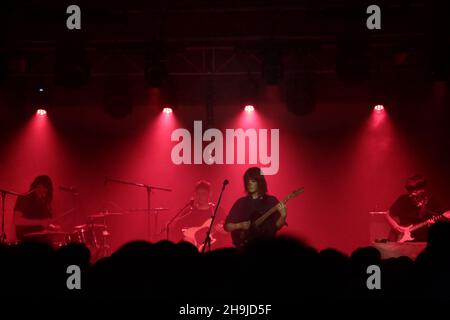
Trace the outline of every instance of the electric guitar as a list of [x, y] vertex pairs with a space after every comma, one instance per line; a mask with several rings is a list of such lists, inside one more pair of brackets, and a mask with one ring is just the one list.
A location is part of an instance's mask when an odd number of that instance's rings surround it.
[[446, 211], [445, 213], [438, 215], [435, 216], [417, 224], [407, 226], [402, 229], [402, 231], [399, 231], [398, 241], [397, 242], [403, 243], [407, 241], [411, 241], [415, 239], [411, 236], [411, 233], [426, 226], [434, 223], [445, 218], [450, 219], [450, 211]]
[[304, 188], [302, 187], [292, 192], [281, 201], [261, 215], [257, 212], [253, 213], [250, 218], [250, 228], [247, 230], [236, 230], [231, 232], [233, 243], [236, 247], [243, 247], [249, 242], [260, 236], [264, 235], [273, 234], [272, 227], [265, 224], [268, 218], [278, 211], [278, 205], [281, 203], [285, 204], [291, 199], [297, 196], [303, 192]]
[[[200, 252], [203, 248], [204, 243], [203, 242], [199, 244], [197, 241], [196, 237], [197, 233], [201, 230], [207, 230], [209, 227], [211, 223], [211, 218], [209, 218], [201, 225], [196, 227], [184, 228], [182, 229], [183, 235], [184, 236], [183, 240], [189, 242], [193, 244], [197, 247]], [[210, 245], [214, 244], [217, 240], [215, 237], [221, 233], [225, 234], [225, 231], [222, 231], [223, 227], [220, 226], [222, 225], [215, 224], [212, 231], [210, 235]], [[202, 241], [204, 240], [203, 238]]]

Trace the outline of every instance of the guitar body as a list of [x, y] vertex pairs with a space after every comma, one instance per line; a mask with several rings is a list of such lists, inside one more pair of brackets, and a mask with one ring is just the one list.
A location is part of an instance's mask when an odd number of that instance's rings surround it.
[[[189, 242], [193, 244], [200, 250], [201, 250], [203, 246], [203, 242], [199, 244], [196, 238], [197, 233], [202, 230], [206, 231], [209, 227], [211, 222], [211, 218], [209, 218], [201, 225], [197, 227], [186, 228], [182, 229], [183, 235], [183, 240]], [[210, 237], [211, 239], [211, 244], [212, 244], [217, 241], [216, 240], [211, 233]]]
[[407, 241], [413, 241], [415, 238], [411, 236], [411, 232], [408, 230], [406, 230], [399, 235], [398, 240], [397, 242], [402, 243], [406, 242]]
[[261, 213], [255, 211], [251, 216], [250, 220], [251, 222], [250, 228], [247, 230], [236, 230], [231, 233], [233, 244], [237, 247], [242, 247], [258, 238], [267, 237], [274, 237], [277, 232], [275, 226], [271, 225], [270, 221], [266, 221], [259, 226], [255, 223], [260, 216], [261, 218]]

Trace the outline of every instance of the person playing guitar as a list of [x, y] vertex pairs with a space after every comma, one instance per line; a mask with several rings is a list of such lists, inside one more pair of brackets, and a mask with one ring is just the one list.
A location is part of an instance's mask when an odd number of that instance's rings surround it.
[[46, 175], [42, 175], [35, 178], [30, 187], [28, 194], [17, 198], [14, 208], [14, 222], [16, 229], [16, 236], [17, 240], [22, 240], [26, 234], [43, 231], [48, 228], [53, 229], [57, 229], [57, 227], [51, 224], [53, 214], [52, 213], [51, 204], [53, 196], [53, 186], [51, 178]]
[[435, 200], [428, 195], [426, 188], [426, 181], [424, 177], [420, 175], [415, 175], [408, 178], [405, 185], [407, 193], [400, 196], [393, 204], [389, 210], [387, 217], [388, 222], [392, 227], [396, 234], [391, 234], [390, 239], [398, 242], [415, 241], [423, 242], [427, 240], [428, 226], [441, 218], [446, 219], [449, 213], [441, 214], [444, 210], [437, 204]]
[[260, 227], [253, 229], [252, 238], [259, 237], [275, 237], [276, 233], [286, 224], [286, 218], [287, 214], [285, 205], [275, 197], [267, 194], [267, 183], [259, 167], [252, 167], [247, 170], [244, 175], [244, 186], [247, 196], [241, 198], [236, 201], [232, 207], [225, 221], [224, 229], [231, 233], [234, 245], [238, 247], [244, 246], [247, 242], [247, 232], [252, 229], [252, 222], [261, 216], [273, 207], [276, 206], [277, 211], [270, 215]]
[[[191, 242], [200, 250], [205, 239], [207, 231], [210, 225], [215, 206], [210, 200], [211, 192], [211, 185], [208, 181], [202, 180], [196, 184], [191, 205], [181, 217], [177, 219], [175, 230], [175, 234], [173, 234], [173, 239]], [[229, 246], [228, 235], [223, 228], [223, 222], [225, 214], [223, 210], [219, 206], [213, 228], [210, 236], [212, 248], [216, 249]]]

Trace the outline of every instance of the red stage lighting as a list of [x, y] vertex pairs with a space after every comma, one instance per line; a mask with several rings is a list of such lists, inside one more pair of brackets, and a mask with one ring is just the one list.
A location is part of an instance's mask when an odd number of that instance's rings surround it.
[[382, 105], [376, 105], [374, 108], [375, 111], [383, 111], [384, 110], [384, 106]]
[[166, 114], [171, 114], [173, 111], [173, 109], [169, 107], [164, 107], [163, 112]]
[[48, 112], [44, 109], [38, 109], [36, 112], [37, 115], [41, 116], [45, 116], [47, 113]]
[[254, 111], [254, 106], [252, 105], [246, 105], [245, 107], [245, 111], [248, 113], [250, 113]]

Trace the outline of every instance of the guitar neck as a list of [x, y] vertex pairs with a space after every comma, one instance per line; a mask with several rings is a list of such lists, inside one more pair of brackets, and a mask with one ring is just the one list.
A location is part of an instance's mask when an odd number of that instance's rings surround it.
[[426, 220], [426, 221], [419, 223], [415, 225], [411, 228], [411, 231], [414, 231], [421, 228], [426, 226], [427, 225], [432, 222], [434, 222], [443, 218], [445, 216], [443, 215], [438, 215]]
[[260, 225], [275, 212], [278, 211], [278, 205], [281, 204], [285, 204], [291, 199], [297, 196], [304, 191], [304, 187], [296, 190], [291, 193], [281, 201], [271, 208], [261, 216], [253, 222], [257, 228]]
[[288, 201], [286, 200], [287, 201], [282, 201], [278, 203], [266, 212], [254, 222], [255, 226], [257, 227], [263, 223], [266, 220], [274, 213], [278, 210], [278, 206], [280, 203], [284, 203], [284, 204]]

